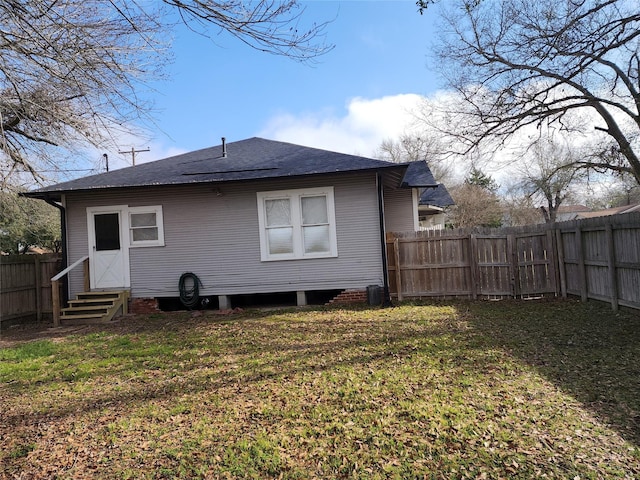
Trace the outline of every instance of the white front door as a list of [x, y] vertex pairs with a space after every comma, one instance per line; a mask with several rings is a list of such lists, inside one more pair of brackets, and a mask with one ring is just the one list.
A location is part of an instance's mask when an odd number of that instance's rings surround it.
[[129, 271], [129, 250], [128, 246], [126, 208], [117, 207], [103, 207], [87, 209], [88, 215], [89, 248], [90, 266], [90, 285], [92, 289], [126, 288], [130, 286]]

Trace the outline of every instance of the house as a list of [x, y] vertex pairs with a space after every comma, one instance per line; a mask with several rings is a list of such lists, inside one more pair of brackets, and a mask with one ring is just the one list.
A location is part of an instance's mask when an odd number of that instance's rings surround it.
[[[90, 290], [128, 290], [132, 312], [156, 309], [163, 300], [179, 297], [179, 278], [187, 271], [199, 278], [199, 295], [208, 298], [221, 309], [233, 307], [236, 299], [244, 295], [292, 293], [300, 304], [305, 304], [309, 297], [324, 291], [347, 292], [350, 297], [366, 298], [368, 285], [386, 286], [385, 231], [418, 230], [418, 192], [438, 186], [424, 161], [399, 164], [259, 138], [252, 138], [195, 151], [148, 163], [65, 182], [28, 192], [27, 196], [45, 200], [61, 209], [67, 266], [88, 255]], [[68, 292], [70, 297], [85, 290], [82, 268], [68, 272]]]
[[424, 188], [420, 195], [418, 209], [419, 230], [437, 230], [445, 228], [445, 208], [455, 204], [444, 184], [438, 184], [436, 188]]

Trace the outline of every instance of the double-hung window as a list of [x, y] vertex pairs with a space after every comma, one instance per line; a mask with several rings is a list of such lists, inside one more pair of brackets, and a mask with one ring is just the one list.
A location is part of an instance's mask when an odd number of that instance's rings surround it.
[[134, 247], [143, 246], [164, 246], [164, 237], [162, 211], [162, 206], [151, 206], [147, 207], [129, 207], [129, 222], [130, 246]]
[[262, 261], [331, 257], [337, 256], [337, 249], [333, 187], [262, 192], [257, 193], [260, 232], [261, 254]]

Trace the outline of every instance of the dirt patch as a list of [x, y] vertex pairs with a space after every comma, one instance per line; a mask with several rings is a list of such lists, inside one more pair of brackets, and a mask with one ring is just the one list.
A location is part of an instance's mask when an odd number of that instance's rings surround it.
[[[29, 325], [18, 325], [3, 329], [0, 335], [0, 348], [8, 348], [20, 343], [37, 340], [48, 339], [53, 341], [60, 340], [67, 336], [80, 333], [84, 333], [96, 326], [66, 326], [54, 327], [44, 324], [31, 324]], [[105, 327], [103, 324], [101, 327]]]
[[131, 314], [118, 318], [111, 322], [105, 324], [65, 326], [53, 327], [51, 323], [35, 323], [16, 325], [7, 328], [3, 328], [0, 332], [0, 348], [6, 348], [21, 343], [31, 341], [47, 339], [52, 341], [61, 340], [71, 335], [83, 334], [88, 334], [96, 332], [107, 331], [115, 333], [126, 333], [132, 330], [140, 329], [143, 325], [148, 324], [148, 316], [144, 315], [136, 315]]
[[117, 318], [111, 322], [92, 325], [81, 325], [53, 327], [51, 323], [28, 323], [0, 329], [0, 348], [7, 348], [25, 342], [47, 339], [53, 341], [60, 341], [71, 335], [83, 335], [98, 332], [110, 332], [116, 334], [124, 334], [161, 329], [178, 324], [183, 325], [195, 322], [204, 319], [217, 319], [221, 320], [227, 317], [234, 317], [245, 312], [240, 308], [228, 310], [160, 312], [152, 314], [129, 314]]

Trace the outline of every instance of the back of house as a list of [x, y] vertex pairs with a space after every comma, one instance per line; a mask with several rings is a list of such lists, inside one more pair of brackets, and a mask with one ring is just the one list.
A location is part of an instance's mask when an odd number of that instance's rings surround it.
[[[192, 273], [197, 278], [199, 295], [221, 309], [235, 306], [245, 295], [291, 293], [299, 305], [345, 291], [365, 296], [368, 286], [385, 284], [384, 249], [385, 231], [417, 230], [419, 194], [423, 189], [437, 186], [425, 162], [398, 164], [258, 138], [251, 138], [115, 171], [74, 180], [33, 191], [27, 195], [57, 204], [63, 212], [67, 265], [88, 255], [90, 290], [129, 290], [132, 311], [159, 307], [180, 296], [179, 281], [183, 274]], [[83, 292], [85, 283], [81, 268], [69, 272], [69, 296]]]

